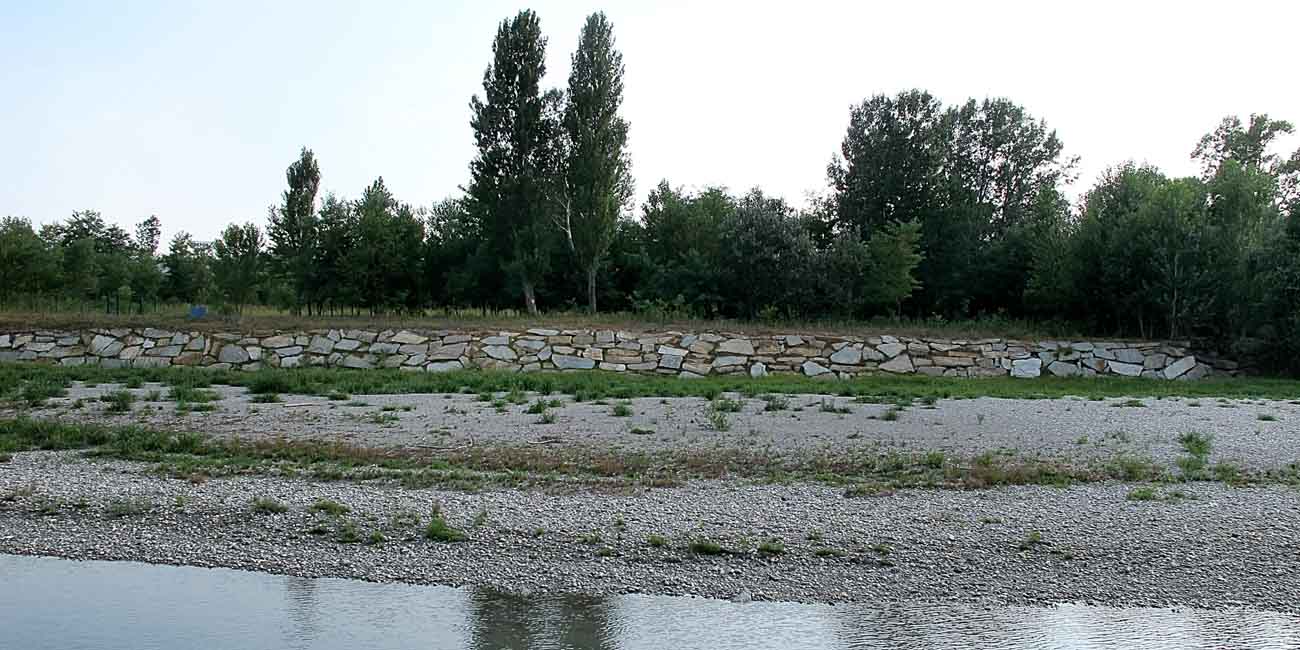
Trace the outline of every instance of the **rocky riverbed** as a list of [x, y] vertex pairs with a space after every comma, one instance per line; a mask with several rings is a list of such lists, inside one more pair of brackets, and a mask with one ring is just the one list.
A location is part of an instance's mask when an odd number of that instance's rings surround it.
[[[940, 399], [931, 403], [892, 404], [864, 403], [831, 395], [790, 395], [755, 397], [728, 394], [732, 410], [716, 414], [716, 403], [696, 396], [577, 402], [571, 396], [524, 394], [513, 404], [501, 393], [485, 396], [453, 394], [355, 395], [335, 401], [321, 396], [283, 395], [278, 403], [259, 403], [243, 388], [213, 385], [211, 391], [219, 400], [199, 405], [212, 410], [180, 410], [169, 398], [169, 387], [153, 383], [126, 390], [135, 399], [126, 412], [114, 412], [99, 398], [125, 389], [119, 385], [73, 383], [66, 397], [50, 399], [44, 408], [24, 412], [36, 417], [113, 424], [138, 424], [228, 438], [336, 441], [366, 447], [405, 448], [516, 445], [543, 441], [553, 446], [633, 452], [707, 452], [739, 449], [784, 455], [938, 451], [967, 459], [987, 452], [1088, 463], [1140, 457], [1170, 468], [1184, 452], [1178, 438], [1189, 431], [1213, 437], [1209, 461], [1253, 471], [1284, 469], [1300, 460], [1300, 404], [1288, 401], [1198, 398]], [[546, 418], [529, 408], [542, 399], [549, 401]], [[7, 409], [0, 417], [19, 414]]]
[[[21, 452], [0, 465], [0, 552], [240, 568], [284, 574], [491, 587], [514, 592], [646, 593], [828, 602], [956, 601], [972, 603], [1036, 603], [1074, 601], [1116, 605], [1237, 606], [1300, 612], [1300, 493], [1289, 487], [1232, 488], [1215, 482], [1155, 487], [1151, 500], [1131, 500], [1132, 486], [1110, 482], [1062, 488], [1030, 486], [977, 491], [907, 490], [880, 497], [846, 498], [842, 490], [818, 485], [779, 485], [737, 481], [698, 481], [674, 488], [604, 491], [589, 485], [528, 490], [502, 489], [472, 493], [378, 483], [332, 482], [254, 475], [196, 481], [159, 477], [142, 464], [88, 459], [75, 452]], [[434, 503], [467, 541], [443, 544], [424, 537]]]

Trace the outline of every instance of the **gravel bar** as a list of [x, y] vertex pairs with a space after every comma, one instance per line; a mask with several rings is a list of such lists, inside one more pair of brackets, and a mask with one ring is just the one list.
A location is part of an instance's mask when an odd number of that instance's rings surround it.
[[929, 405], [918, 402], [898, 411], [893, 404], [858, 403], [849, 398], [826, 395], [787, 395], [784, 410], [767, 410], [765, 400], [732, 395], [742, 410], [726, 414], [730, 429], [718, 432], [709, 420], [710, 401], [700, 398], [641, 398], [629, 400], [631, 416], [614, 415], [615, 399], [602, 403], [573, 401], [571, 397], [551, 395], [564, 404], [549, 409], [553, 423], [526, 412], [539, 395], [529, 394], [525, 403], [497, 405], [463, 394], [364, 395], [334, 401], [318, 396], [283, 395], [281, 403], [253, 403], [246, 389], [217, 385], [211, 389], [220, 395], [213, 411], [180, 413], [172, 401], [145, 402], [151, 392], [166, 398], [167, 387], [151, 383], [130, 391], [137, 399], [129, 413], [110, 413], [98, 398], [122, 387], [108, 383], [90, 387], [77, 382], [65, 398], [49, 400], [49, 406], [28, 413], [37, 417], [114, 424], [142, 424], [166, 429], [196, 431], [220, 437], [308, 439], [344, 442], [365, 447], [447, 447], [474, 442], [479, 445], [517, 445], [540, 439], [568, 446], [637, 452], [745, 449], [784, 455], [803, 452], [829, 454], [858, 451], [942, 452], [961, 457], [1011, 450], [1023, 457], [1066, 458], [1084, 463], [1137, 455], [1170, 467], [1184, 452], [1177, 440], [1182, 433], [1197, 432], [1214, 436], [1211, 462], [1226, 462], [1247, 470], [1281, 469], [1300, 461], [1300, 402], [1202, 398], [941, 399]]
[[[0, 553], [238, 568], [308, 577], [327, 576], [380, 581], [485, 586], [510, 592], [642, 593], [815, 602], [958, 602], [990, 605], [1077, 602], [1119, 606], [1247, 607], [1298, 613], [1300, 604], [1300, 491], [1282, 486], [1231, 488], [1215, 482], [1156, 487], [1163, 500], [1129, 501], [1129, 484], [1099, 483], [1063, 488], [1031, 486], [978, 491], [904, 490], [885, 497], [850, 498], [826, 486], [758, 484], [746, 481], [695, 481], [682, 487], [615, 492], [586, 488], [466, 492], [405, 488], [380, 482], [323, 482], [258, 475], [191, 481], [159, 477], [143, 464], [90, 459], [73, 452], [22, 452], [0, 466]], [[468, 534], [464, 543], [438, 543], [425, 538], [422, 531], [436, 502], [450, 524]], [[311, 509], [320, 498], [344, 504], [350, 511], [340, 516]], [[288, 507], [278, 514], [252, 508], [254, 498], [272, 499]], [[781, 539], [785, 552], [764, 555], [758, 545]], [[719, 544], [722, 554], [700, 554], [703, 539]], [[663, 547], [647, 543], [653, 535], [663, 537]]]

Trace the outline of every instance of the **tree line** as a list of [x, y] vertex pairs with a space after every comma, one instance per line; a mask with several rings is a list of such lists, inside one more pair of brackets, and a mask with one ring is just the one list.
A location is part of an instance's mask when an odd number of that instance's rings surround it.
[[1179, 179], [1146, 165], [1125, 162], [1108, 170], [1074, 205], [1065, 197], [1077, 165], [1054, 130], [1010, 99], [996, 98], [946, 105], [922, 89], [872, 97], [850, 109], [845, 136], [827, 168], [827, 189], [798, 208], [757, 188], [738, 195], [718, 186], [689, 191], [664, 179], [634, 211], [628, 123], [622, 116], [624, 65], [608, 18], [597, 12], [584, 23], [564, 88], [545, 88], [547, 42], [536, 14], [527, 10], [501, 22], [493, 41], [493, 57], [469, 106], [476, 149], [464, 194], [422, 207], [399, 201], [379, 178], [355, 198], [320, 193], [321, 163], [306, 147], [286, 171], [286, 189], [264, 223], [231, 224], [210, 244], [181, 233], [158, 252], [159, 221], [151, 216], [129, 234], [90, 210], [36, 231], [26, 219], [7, 218], [0, 225], [0, 299], [7, 303], [38, 294], [102, 302], [109, 310], [138, 309], [151, 302], [268, 304], [307, 314], [351, 312], [417, 314], [432, 308], [585, 309], [728, 318], [868, 319], [880, 316], [954, 320], [994, 316], [1065, 322], [1099, 335], [1213, 339], [1245, 349], [1278, 346], [1300, 353], [1300, 153], [1278, 155], [1277, 138], [1293, 132], [1292, 124], [1263, 115], [1226, 118], [1191, 149], [1203, 172]]

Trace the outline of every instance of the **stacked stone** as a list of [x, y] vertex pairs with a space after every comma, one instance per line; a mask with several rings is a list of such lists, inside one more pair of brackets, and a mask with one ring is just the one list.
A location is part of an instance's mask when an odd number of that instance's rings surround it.
[[251, 335], [122, 328], [78, 331], [35, 331], [0, 334], [0, 361], [22, 361], [112, 367], [198, 366], [223, 369], [292, 368], [296, 367], [391, 368], [434, 372], [471, 368], [517, 371], [558, 370], [596, 370], [694, 377], [743, 374], [758, 378], [770, 374], [795, 374], [823, 378], [847, 378], [867, 374], [918, 374], [949, 377], [1107, 375], [1191, 380], [1214, 374], [1234, 374], [1237, 366], [1227, 359], [1198, 360], [1185, 342], [1061, 341], [1030, 342], [1001, 339], [960, 340], [886, 336], [828, 336], [799, 334], [749, 335], [721, 332], [696, 333], [534, 328], [516, 332], [318, 330]]

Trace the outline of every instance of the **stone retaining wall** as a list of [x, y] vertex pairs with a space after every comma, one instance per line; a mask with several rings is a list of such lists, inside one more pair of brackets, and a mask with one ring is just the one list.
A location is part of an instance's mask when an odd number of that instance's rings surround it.
[[597, 370], [684, 376], [800, 374], [812, 377], [843, 378], [866, 374], [917, 374], [954, 377], [1009, 376], [1027, 379], [1042, 376], [1108, 375], [1189, 380], [1238, 372], [1235, 362], [1192, 353], [1186, 342], [1092, 341], [1022, 341], [992, 338], [973, 340], [922, 338], [899, 336], [751, 335], [723, 333], [643, 332], [533, 328], [518, 332], [317, 330], [252, 335], [147, 329], [40, 330], [0, 334], [0, 361], [145, 368], [175, 365], [248, 370], [266, 367], [400, 368], [404, 370], [437, 372], [465, 368], [520, 370]]

